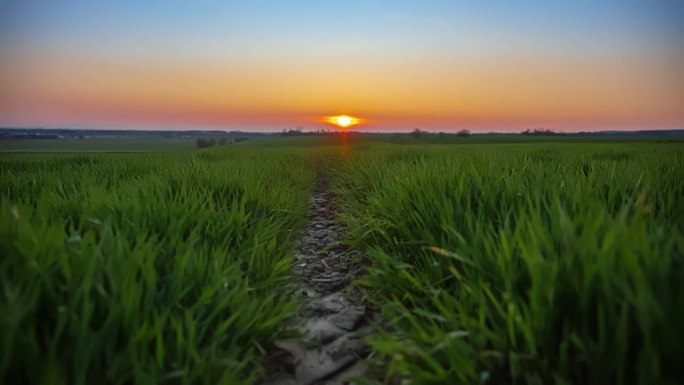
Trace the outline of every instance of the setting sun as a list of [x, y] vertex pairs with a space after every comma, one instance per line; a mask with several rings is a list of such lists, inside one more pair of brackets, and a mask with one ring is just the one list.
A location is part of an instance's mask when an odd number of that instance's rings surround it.
[[341, 126], [344, 127], [348, 127], [352, 122], [352, 118], [351, 118], [347, 116], [338, 116], [336, 119], [336, 123]]
[[333, 116], [326, 119], [326, 121], [342, 128], [347, 128], [353, 125], [359, 124], [360, 120], [357, 118], [346, 115], [340, 115], [338, 116]]

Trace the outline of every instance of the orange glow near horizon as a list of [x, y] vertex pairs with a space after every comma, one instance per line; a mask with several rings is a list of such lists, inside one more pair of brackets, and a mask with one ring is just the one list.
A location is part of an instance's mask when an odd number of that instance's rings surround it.
[[[545, 58], [510, 61], [507, 66], [482, 67], [464, 60], [454, 65], [418, 64], [398, 68], [376, 62], [340, 63], [333, 68], [315, 62], [295, 67], [285, 76], [280, 76], [275, 65], [247, 66], [231, 65], [231, 72], [216, 64], [186, 63], [138, 63], [123, 59], [100, 59], [83, 57], [28, 55], [25, 61], [5, 61], [0, 77], [0, 125], [71, 127], [75, 125], [95, 127], [206, 127], [271, 130], [302, 126], [308, 129], [331, 125], [339, 129], [350, 129], [358, 126], [370, 130], [400, 129], [453, 130], [464, 128], [473, 130], [518, 131], [527, 128], [546, 127], [557, 130], [634, 129], [669, 127], [676, 128], [684, 125], [684, 112], [679, 104], [684, 95], [682, 78], [664, 75], [660, 65], [645, 59], [625, 63], [619, 68], [612, 67], [610, 62]], [[298, 98], [292, 98], [290, 90], [297, 88]], [[335, 79], [328, 75], [329, 71], [340, 73]], [[338, 113], [353, 112], [365, 118]], [[340, 116], [348, 116], [351, 120], [337, 121]], [[339, 114], [322, 115], [331, 109]]]

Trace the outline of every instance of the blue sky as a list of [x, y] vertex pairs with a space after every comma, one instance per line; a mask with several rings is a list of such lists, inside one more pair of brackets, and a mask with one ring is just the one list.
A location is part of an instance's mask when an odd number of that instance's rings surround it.
[[[242, 44], [266, 44], [270, 48], [278, 48], [278, 43], [306, 52], [309, 43], [317, 47], [339, 44], [343, 50], [381, 49], [402, 46], [412, 49], [435, 48], [451, 51], [470, 46], [483, 52], [501, 52], [518, 48], [562, 51], [571, 54], [601, 53], [610, 50], [684, 49], [684, 5], [677, 1], [579, 1], [535, 1], [471, 1], [467, 2], [441, 1], [251, 1], [247, 2], [133, 1], [100, 2], [96, 1], [7, 1], [3, 3], [2, 36], [3, 44], [22, 44], [56, 48], [110, 50], [114, 47], [135, 55], [173, 55], [174, 43], [186, 50], [196, 46], [196, 53], [211, 55], [213, 50], [224, 47], [245, 48]], [[162, 46], [163, 50], [145, 50]]]

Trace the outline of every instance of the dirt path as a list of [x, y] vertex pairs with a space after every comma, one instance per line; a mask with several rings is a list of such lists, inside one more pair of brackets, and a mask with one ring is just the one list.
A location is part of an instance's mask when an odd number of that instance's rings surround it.
[[298, 315], [303, 326], [300, 329], [302, 340], [277, 341], [276, 345], [284, 352], [275, 364], [266, 370], [270, 373], [261, 383], [283, 385], [315, 384], [319, 385], [346, 384], [348, 377], [362, 375], [366, 367], [359, 360], [368, 355], [368, 347], [361, 341], [361, 334], [368, 329], [366, 310], [356, 290], [343, 290], [359, 275], [358, 253], [340, 244], [345, 230], [343, 224], [337, 220], [337, 211], [324, 166], [319, 159], [318, 164], [316, 187], [310, 198], [312, 207], [308, 223], [296, 241], [296, 248], [294, 273], [301, 280], [302, 288], [298, 293], [305, 304]]

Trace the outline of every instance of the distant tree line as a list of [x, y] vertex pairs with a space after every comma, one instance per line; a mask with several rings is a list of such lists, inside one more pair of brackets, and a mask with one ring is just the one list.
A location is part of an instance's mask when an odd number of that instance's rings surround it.
[[310, 136], [323, 135], [332, 134], [331, 130], [325, 130], [319, 129], [306, 132], [300, 127], [295, 128], [297, 129], [283, 129], [280, 134], [283, 136]]
[[533, 130], [529, 129], [524, 130], [520, 133], [521, 135], [542, 136], [549, 136], [562, 135], [564, 134], [560, 133], [554, 131], [550, 129], [540, 128], [538, 128]]
[[61, 135], [55, 134], [44, 134], [32, 133], [21, 133], [17, 134], [11, 133], [0, 133], [0, 139], [29, 139], [34, 140], [34, 139], [38, 140], [47, 139], [64, 139], [65, 137]]
[[[204, 148], [211, 147], [218, 144], [222, 146], [230, 143], [228, 139], [224, 137], [217, 140], [214, 138], [209, 139], [203, 138], [197, 139], [196, 144], [197, 148]], [[250, 140], [250, 137], [237, 137], [232, 140], [236, 143]]]
[[[409, 135], [416, 139], [418, 139], [426, 135], [430, 135], [431, 133], [427, 131], [422, 130], [418, 128], [415, 129], [409, 133]], [[468, 129], [463, 129], [456, 132], [456, 136], [463, 137], [468, 137], [472, 134], [471, 133]], [[450, 134], [448, 134], [444, 132], [440, 132], [437, 136], [446, 136]]]

